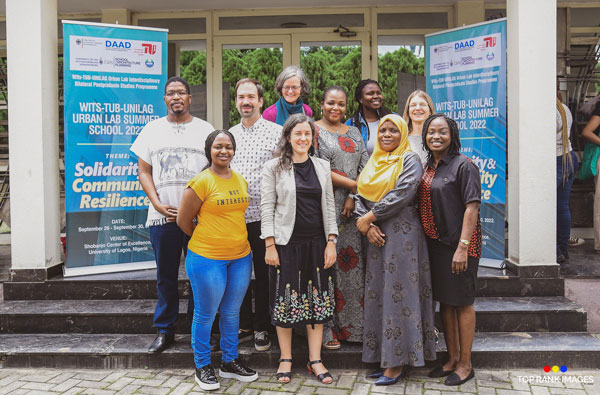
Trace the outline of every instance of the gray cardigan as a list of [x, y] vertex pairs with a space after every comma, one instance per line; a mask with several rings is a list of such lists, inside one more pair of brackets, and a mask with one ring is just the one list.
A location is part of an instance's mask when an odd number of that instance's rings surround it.
[[[261, 215], [261, 238], [274, 237], [277, 245], [286, 245], [291, 237], [295, 223], [296, 211], [296, 186], [293, 168], [279, 170], [279, 158], [274, 158], [264, 164], [262, 176], [260, 209]], [[329, 161], [310, 156], [322, 189], [321, 200], [325, 238], [332, 234], [338, 235], [338, 230], [336, 222], [335, 206], [330, 166]]]

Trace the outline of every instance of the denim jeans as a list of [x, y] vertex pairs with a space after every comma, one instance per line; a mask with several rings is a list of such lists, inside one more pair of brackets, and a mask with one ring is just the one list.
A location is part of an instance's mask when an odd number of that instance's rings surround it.
[[[153, 226], [149, 227], [150, 238], [152, 246], [154, 250], [157, 267], [157, 289], [158, 299], [153, 319], [154, 325], [161, 333], [171, 334], [175, 332], [175, 324], [177, 320], [179, 312], [179, 303], [178, 280], [179, 269], [182, 251], [186, 255], [189, 237], [179, 228], [175, 222], [170, 222], [163, 225]], [[193, 297], [190, 293], [188, 301], [187, 317], [191, 317], [193, 310]]]
[[568, 258], [568, 240], [570, 236], [571, 224], [571, 216], [569, 208], [569, 200], [571, 189], [578, 167], [578, 158], [572, 150], [570, 154], [572, 159], [573, 165], [563, 183], [563, 179], [562, 156], [557, 156], [557, 256], [561, 254], [566, 258]]
[[219, 325], [221, 336], [220, 344], [223, 362], [227, 363], [238, 357], [238, 336], [240, 307], [250, 281], [252, 269], [252, 258], [251, 254], [235, 260], [219, 260], [209, 259], [188, 250], [186, 261], [186, 269], [193, 292], [195, 305], [192, 327], [191, 343], [196, 367], [200, 368], [211, 363], [210, 354], [211, 354], [210, 345], [211, 328], [217, 311], [219, 312]]

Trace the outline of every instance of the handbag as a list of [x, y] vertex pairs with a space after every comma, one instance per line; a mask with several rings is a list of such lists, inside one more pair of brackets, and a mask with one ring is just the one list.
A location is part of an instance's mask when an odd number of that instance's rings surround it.
[[585, 146], [582, 161], [577, 178], [583, 180], [593, 177], [597, 175], [597, 166], [598, 158], [600, 154], [600, 146], [589, 142]]

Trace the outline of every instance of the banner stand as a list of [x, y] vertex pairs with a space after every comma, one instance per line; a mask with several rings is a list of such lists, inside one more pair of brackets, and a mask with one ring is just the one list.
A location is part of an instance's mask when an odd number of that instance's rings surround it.
[[435, 111], [445, 114], [456, 121], [459, 127], [461, 142], [461, 152], [475, 163], [480, 170], [482, 191], [480, 212], [482, 229], [482, 256], [479, 265], [500, 269], [504, 268], [505, 250], [506, 165], [506, 128], [507, 124], [506, 101], [506, 18], [495, 20], [426, 35], [426, 78], [427, 92], [431, 97], [435, 105]]
[[150, 203], [139, 183], [137, 158], [130, 152], [130, 146], [147, 123], [167, 114], [163, 99], [167, 73], [167, 40], [168, 30], [164, 29], [63, 20], [64, 109], [65, 164], [66, 252], [64, 277], [155, 268], [155, 259], [146, 224], [147, 210]]

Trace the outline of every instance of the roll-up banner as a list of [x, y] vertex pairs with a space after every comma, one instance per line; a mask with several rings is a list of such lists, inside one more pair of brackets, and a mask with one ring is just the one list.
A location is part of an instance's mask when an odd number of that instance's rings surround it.
[[163, 88], [167, 78], [167, 30], [129, 26], [63, 21], [64, 115], [65, 158], [66, 252], [65, 276], [122, 271], [155, 267], [154, 255], [145, 224], [149, 202], [139, 182], [137, 160], [129, 153], [130, 146], [145, 124], [166, 114], [163, 98]]
[[462, 147], [461, 151], [480, 168], [482, 192], [481, 198], [482, 244], [482, 253], [481, 266], [502, 267], [505, 253], [506, 145], [506, 18], [431, 34], [426, 36], [426, 81], [427, 91], [435, 103], [435, 111], [444, 113], [458, 122]]

